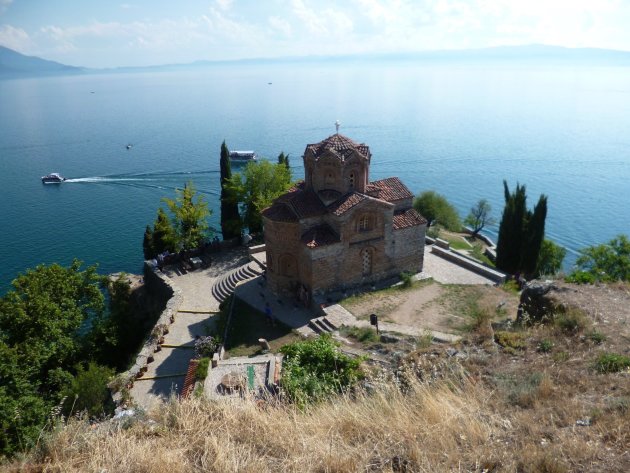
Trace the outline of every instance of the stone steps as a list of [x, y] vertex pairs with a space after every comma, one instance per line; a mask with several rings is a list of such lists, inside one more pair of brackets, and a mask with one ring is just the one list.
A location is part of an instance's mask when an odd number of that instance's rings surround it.
[[326, 316], [323, 316], [312, 319], [308, 322], [308, 327], [312, 330], [317, 334], [327, 333], [331, 333], [338, 329], [338, 327], [334, 325], [331, 321], [326, 318]]
[[250, 262], [227, 273], [217, 280], [215, 282], [211, 290], [214, 297], [220, 302], [222, 302], [230, 296], [234, 292], [236, 285], [242, 282], [259, 276], [262, 272], [257, 263]]

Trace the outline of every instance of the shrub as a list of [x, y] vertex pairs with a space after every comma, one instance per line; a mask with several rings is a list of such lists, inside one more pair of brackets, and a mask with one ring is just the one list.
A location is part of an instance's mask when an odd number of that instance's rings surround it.
[[217, 350], [220, 344], [219, 338], [215, 336], [207, 336], [198, 338], [195, 343], [195, 352], [198, 357], [211, 357]]
[[90, 362], [86, 370], [82, 365], [77, 366], [77, 373], [70, 385], [62, 394], [67, 398], [63, 408], [67, 414], [78, 412], [87, 411], [88, 415], [92, 417], [99, 417], [109, 414], [113, 412], [113, 403], [107, 385], [114, 373], [113, 369]]
[[602, 343], [606, 340], [606, 336], [602, 333], [598, 331], [594, 330], [593, 330], [586, 335], [587, 338], [597, 344], [601, 344]]
[[511, 279], [509, 280], [508, 280], [501, 286], [505, 291], [517, 294], [521, 291], [520, 290], [519, 283], [515, 280]]
[[372, 342], [374, 343], [379, 341], [379, 337], [374, 328], [368, 327], [349, 327], [347, 330], [347, 335], [361, 342]]
[[549, 353], [552, 349], [554, 345], [552, 341], [548, 339], [544, 339], [539, 342], [537, 349], [540, 352], [545, 353]]
[[196, 371], [195, 374], [195, 379], [198, 380], [203, 380], [207, 377], [210, 360], [210, 358], [206, 357], [200, 359], [197, 365]]
[[525, 334], [519, 332], [499, 331], [495, 331], [495, 341], [501, 346], [509, 350], [523, 350], [527, 347], [526, 338]]
[[328, 335], [323, 335], [318, 338], [296, 342], [283, 346], [280, 351], [285, 355], [283, 362], [283, 374], [281, 384], [283, 390], [290, 400], [302, 407], [309, 403], [322, 400], [335, 393], [341, 392], [355, 384], [363, 376], [360, 365], [364, 358], [352, 358], [340, 351], [336, 342]]
[[566, 277], [565, 280], [566, 282], [580, 284], [594, 284], [596, 281], [596, 277], [592, 274], [588, 272], [580, 270], [576, 270]]
[[413, 283], [413, 273], [407, 272], [403, 272], [399, 275], [402, 281], [402, 287], [404, 288], [408, 288], [412, 287]]
[[625, 369], [630, 368], [630, 357], [614, 353], [605, 352], [600, 354], [597, 359], [595, 365], [596, 370], [601, 373], [614, 373], [619, 372]]
[[554, 325], [563, 331], [563, 332], [572, 334], [580, 332], [588, 326], [589, 321], [587, 316], [582, 310], [575, 308], [570, 308], [565, 311], [555, 314], [553, 318]]

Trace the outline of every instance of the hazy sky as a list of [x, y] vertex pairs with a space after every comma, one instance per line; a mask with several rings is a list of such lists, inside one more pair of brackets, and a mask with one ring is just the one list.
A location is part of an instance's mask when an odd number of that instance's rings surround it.
[[505, 45], [541, 43], [572, 47], [598, 47], [630, 51], [630, 0], [179, 0], [175, 1], [139, 0], [128, 3], [92, 0], [0, 0], [0, 44], [28, 55], [35, 55], [77, 66], [101, 67], [191, 62], [195, 60], [342, 54], [368, 52], [402, 52], [441, 49], [461, 49]]

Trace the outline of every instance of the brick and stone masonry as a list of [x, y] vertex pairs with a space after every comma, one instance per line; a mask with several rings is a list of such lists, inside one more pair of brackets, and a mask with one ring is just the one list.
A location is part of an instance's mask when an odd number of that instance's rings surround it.
[[337, 133], [318, 143], [307, 145], [304, 155], [305, 180], [275, 200], [272, 205], [263, 211], [264, 235], [266, 247], [267, 281], [273, 293], [297, 297], [306, 302], [313, 300], [313, 296], [375, 282], [396, 276], [404, 271], [417, 272], [422, 270], [426, 221], [412, 206], [413, 195], [397, 176], [369, 182], [369, 169], [371, 158], [369, 147]]

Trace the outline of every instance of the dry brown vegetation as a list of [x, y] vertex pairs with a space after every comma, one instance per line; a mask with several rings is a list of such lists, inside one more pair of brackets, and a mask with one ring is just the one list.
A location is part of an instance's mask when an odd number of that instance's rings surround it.
[[[301, 411], [283, 404], [219, 403], [195, 399], [174, 401], [144, 418], [127, 423], [108, 422], [92, 428], [87, 422], [73, 421], [52, 435], [22, 463], [18, 462], [5, 466], [6, 471], [99, 472], [283, 471], [320, 472], [374, 471], [413, 472], [630, 472], [630, 371], [600, 374], [593, 364], [603, 352], [629, 354], [630, 288], [626, 286], [584, 289], [588, 296], [571, 297], [578, 305], [572, 309], [580, 327], [568, 331], [562, 322], [523, 328], [489, 322], [492, 317], [479, 316], [480, 323], [471, 324], [471, 333], [455, 347], [434, 345], [409, 354], [392, 377], [386, 373], [372, 381], [370, 391], [349, 394]], [[581, 298], [588, 302], [583, 311], [579, 307]], [[618, 310], [614, 315], [605, 312], [613, 307]]]

